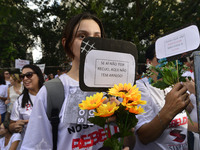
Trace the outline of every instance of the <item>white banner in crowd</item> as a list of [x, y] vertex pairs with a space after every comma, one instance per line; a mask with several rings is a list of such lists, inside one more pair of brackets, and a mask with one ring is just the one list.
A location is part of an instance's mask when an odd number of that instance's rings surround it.
[[43, 74], [45, 69], [45, 64], [36, 64], [41, 70]]
[[24, 65], [30, 64], [30, 61], [28, 60], [15, 59], [15, 68], [17, 68], [21, 70], [22, 69]]

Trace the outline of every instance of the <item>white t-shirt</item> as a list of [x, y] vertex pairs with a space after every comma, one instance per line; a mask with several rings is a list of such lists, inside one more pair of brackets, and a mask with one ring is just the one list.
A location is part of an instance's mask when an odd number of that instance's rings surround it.
[[[32, 111], [32, 106], [30, 102], [27, 103], [29, 104], [26, 104], [24, 108], [21, 107], [23, 94], [21, 95], [20, 96], [15, 102], [14, 102], [11, 115], [10, 118], [10, 119], [14, 121], [21, 120], [29, 120], [30, 115]], [[34, 106], [36, 96], [33, 95], [29, 93], [30, 98]], [[22, 134], [22, 139], [24, 136], [27, 125], [25, 125], [21, 134]]]
[[[188, 121], [187, 116], [185, 111], [182, 111], [184, 112], [178, 114], [170, 123], [159, 138], [152, 142], [146, 145], [142, 144], [140, 141], [136, 132], [136, 141], [135, 150], [186, 150], [188, 149], [187, 140], [187, 133]], [[169, 92], [169, 88], [164, 91], [154, 87], [149, 84], [147, 78], [140, 80], [136, 81], [137, 86], [141, 92], [142, 97], [140, 98], [145, 101], [146, 99], [147, 103], [146, 105], [142, 105], [146, 113], [139, 115], [135, 116], [138, 118], [138, 122], [135, 128], [135, 132], [136, 131], [144, 124], [148, 123], [155, 118], [158, 113], [164, 105], [165, 103], [164, 96]]]
[[[7, 97], [7, 92], [8, 86], [6, 85], [2, 85], [4, 84], [0, 85], [0, 97]], [[4, 101], [0, 99], [0, 114], [2, 114], [6, 112], [6, 108], [5, 101]]]
[[9, 80], [5, 80], [6, 82], [6, 84], [8, 87], [12, 85], [11, 84]]
[[[7, 109], [8, 112], [11, 113], [14, 102], [16, 101], [19, 96], [19, 94], [15, 92], [14, 88], [12, 85], [9, 89], [9, 92], [10, 102]], [[23, 88], [22, 84], [19, 90], [19, 92], [22, 92]]]
[[6, 147], [5, 144], [5, 137], [1, 138], [0, 141], [0, 150], [9, 150], [12, 143], [16, 141], [21, 141], [21, 134], [17, 133], [14, 133], [11, 137], [8, 144], [7, 145]]
[[[86, 124], [77, 124], [77, 120], [78, 121], [82, 120], [87, 121], [84, 117], [90, 114], [90, 112], [80, 111], [78, 107], [79, 102], [85, 99], [85, 95], [90, 96], [92, 93], [81, 91], [79, 87], [79, 83], [68, 76], [68, 75], [64, 74], [59, 77], [64, 85], [65, 94], [65, 98], [59, 115], [60, 119], [60, 123], [58, 129], [58, 134], [57, 149], [60, 150], [64, 149], [69, 150], [96, 150], [102, 147], [103, 142], [106, 138], [106, 134], [103, 128]], [[21, 150], [31, 150], [48, 149], [52, 149], [53, 145], [52, 140], [52, 128], [47, 116], [46, 112], [47, 108], [47, 91], [45, 86], [43, 86], [38, 93], [36, 99], [26, 132], [22, 145]], [[112, 127], [112, 132], [117, 132], [117, 127]]]

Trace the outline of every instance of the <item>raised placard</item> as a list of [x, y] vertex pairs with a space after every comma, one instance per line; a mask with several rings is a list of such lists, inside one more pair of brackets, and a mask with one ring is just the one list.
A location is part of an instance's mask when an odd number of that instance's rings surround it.
[[135, 80], [135, 74], [137, 58], [137, 51], [136, 47], [133, 43], [125, 41], [118, 40], [114, 40], [102, 38], [87, 38], [83, 40], [81, 45], [80, 68], [80, 88], [84, 91], [105, 91], [111, 87], [115, 84], [123, 83], [130, 83], [134, 84]]
[[195, 50], [199, 47], [200, 43], [200, 40], [199, 31], [196, 25], [191, 25], [184, 28], [167, 35], [157, 39], [155, 47], [156, 49], [156, 56], [158, 59], [181, 55], [179, 58], [185, 56], [189, 52]]

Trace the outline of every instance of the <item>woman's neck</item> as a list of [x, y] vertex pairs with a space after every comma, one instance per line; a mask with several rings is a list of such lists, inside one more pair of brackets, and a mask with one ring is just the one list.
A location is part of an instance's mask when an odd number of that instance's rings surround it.
[[11, 133], [7, 132], [5, 135], [5, 146], [7, 146], [9, 142], [12, 135]]
[[39, 90], [40, 89], [30, 89], [28, 90], [31, 95], [37, 95], [37, 94]]
[[73, 79], [77, 81], [79, 81], [79, 66], [75, 65], [72, 64], [72, 68], [70, 70], [67, 74], [69, 76]]

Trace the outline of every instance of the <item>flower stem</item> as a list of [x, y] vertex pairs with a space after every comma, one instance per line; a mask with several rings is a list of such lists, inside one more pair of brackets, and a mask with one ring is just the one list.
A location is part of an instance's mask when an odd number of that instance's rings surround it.
[[178, 65], [178, 60], [176, 60], [177, 70], [177, 80], [179, 83], [179, 71], [178, 68], [179, 70]]

